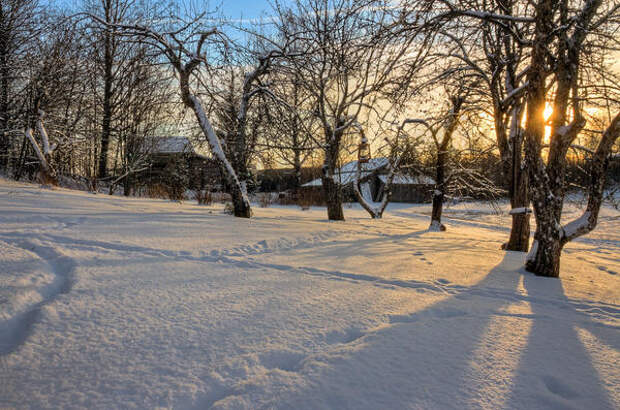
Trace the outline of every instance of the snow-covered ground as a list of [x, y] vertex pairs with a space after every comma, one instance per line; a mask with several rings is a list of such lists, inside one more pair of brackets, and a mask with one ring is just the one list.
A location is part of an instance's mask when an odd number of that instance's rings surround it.
[[507, 237], [509, 216], [484, 205], [463, 204], [446, 210], [448, 232], [427, 232], [429, 206], [391, 204], [383, 220], [373, 221], [360, 208], [345, 209], [346, 222], [328, 223], [323, 208], [304, 211], [291, 207], [256, 208], [253, 220], [236, 219], [221, 213], [222, 206], [209, 207], [152, 200], [110, 197], [60, 189], [51, 190], [0, 179], [0, 408], [213, 408], [376, 409], [489, 408], [536, 409], [541, 408], [620, 409], [620, 212], [604, 208], [598, 229], [590, 235], [566, 247], [562, 261], [562, 280], [538, 278], [522, 271], [522, 254], [501, 252], [500, 245]]

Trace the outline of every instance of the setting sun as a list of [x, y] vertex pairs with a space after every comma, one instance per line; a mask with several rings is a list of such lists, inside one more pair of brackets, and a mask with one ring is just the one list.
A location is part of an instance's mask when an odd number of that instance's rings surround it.
[[[553, 107], [550, 103], [546, 102], [545, 107], [543, 114], [544, 120], [546, 124], [548, 121], [553, 113]], [[545, 127], [544, 144], [548, 144], [550, 139], [551, 133], [551, 127], [547, 125]]]

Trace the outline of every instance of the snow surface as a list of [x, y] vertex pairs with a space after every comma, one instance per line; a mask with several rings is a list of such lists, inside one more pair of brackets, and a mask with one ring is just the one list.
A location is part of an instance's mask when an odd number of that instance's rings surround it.
[[[409, 408], [620, 409], [620, 213], [604, 207], [595, 232], [565, 246], [560, 280], [535, 277], [521, 270], [524, 254], [500, 251], [510, 225], [509, 205], [501, 204], [502, 212], [483, 204], [462, 204], [445, 209], [446, 232], [428, 232], [430, 205], [391, 204], [382, 220], [372, 220], [357, 205], [345, 209], [347, 222], [327, 222], [323, 207], [304, 211], [291, 207], [256, 208], [252, 220], [223, 215], [221, 205], [210, 207], [153, 200], [111, 197], [0, 180], [0, 408], [194, 408], [395, 409]], [[567, 221], [581, 213], [567, 205]]]

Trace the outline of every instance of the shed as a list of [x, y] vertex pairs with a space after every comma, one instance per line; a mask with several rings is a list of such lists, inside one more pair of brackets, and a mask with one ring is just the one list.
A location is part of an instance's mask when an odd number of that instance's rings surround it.
[[[435, 182], [432, 178], [425, 175], [409, 175], [401, 173], [395, 176], [392, 183], [392, 202], [407, 202], [418, 203], [428, 201]], [[389, 159], [380, 157], [372, 159], [367, 163], [362, 164], [362, 170], [360, 180], [360, 189], [365, 197], [371, 197], [373, 201], [380, 202], [382, 189], [387, 179]], [[353, 189], [357, 168], [357, 161], [350, 161], [336, 171], [335, 178], [342, 187], [345, 200], [355, 201]], [[322, 189], [322, 178], [318, 178], [302, 185], [302, 192], [318, 194]]]

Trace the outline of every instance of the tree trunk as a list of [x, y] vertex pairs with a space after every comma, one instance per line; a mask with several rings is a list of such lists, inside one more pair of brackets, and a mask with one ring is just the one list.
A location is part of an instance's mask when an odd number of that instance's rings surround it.
[[132, 184], [131, 177], [132, 176], [128, 175], [124, 178], [123, 183], [123, 195], [127, 197], [131, 195], [132, 188]]
[[331, 176], [323, 176], [322, 181], [323, 188], [325, 196], [327, 206], [328, 220], [344, 220], [344, 216], [342, 204], [342, 195], [341, 191], [340, 186]]
[[22, 140], [22, 144], [19, 157], [17, 161], [17, 164], [14, 171], [14, 175], [13, 176], [15, 180], [20, 180], [24, 169], [26, 157], [28, 149], [27, 139], [25, 136]]
[[522, 211], [512, 213], [512, 225], [509, 239], [504, 248], [509, 251], [527, 252], [529, 247], [530, 225], [531, 212], [528, 207], [530, 202], [529, 197], [529, 180], [527, 170], [523, 168], [522, 159], [522, 136], [514, 137], [513, 138], [512, 166], [510, 194], [511, 204], [512, 211], [518, 210]]
[[107, 161], [109, 146], [111, 131], [112, 105], [113, 60], [113, 55], [112, 34], [106, 28], [104, 43], [104, 84], [103, 107], [101, 142], [101, 150], [99, 154], [99, 159], [98, 178], [105, 178], [107, 174]]
[[294, 149], [294, 178], [293, 197], [294, 201], [299, 201], [299, 190], [301, 186], [301, 167], [302, 169], [301, 160], [301, 154], [299, 149]]
[[445, 168], [447, 157], [447, 151], [441, 147], [438, 151], [437, 155], [436, 170], [436, 186], [432, 198], [432, 207], [431, 222], [429, 230], [438, 231], [445, 231], [446, 227], [441, 223], [441, 219], [443, 208], [445, 185]]
[[6, 45], [2, 44], [0, 47], [0, 170], [8, 171], [9, 159], [10, 152], [9, 127], [9, 86], [10, 78], [9, 80], [8, 57], [5, 51]]
[[436, 231], [445, 231], [446, 227], [441, 223], [442, 209], [443, 207], [444, 193], [436, 189], [433, 194], [432, 201], [432, 207], [431, 222], [429, 230]]
[[182, 98], [185, 105], [193, 111], [197, 120], [222, 173], [230, 190], [234, 211], [234, 216], [241, 217], [250, 218], [252, 213], [250, 203], [245, 189], [245, 184], [240, 181], [234, 168], [226, 157], [219, 139], [208, 118], [200, 101], [190, 92], [189, 83], [189, 79], [190, 71], [177, 64], [176, 68], [180, 76], [179, 82]]
[[552, 239], [550, 240], [535, 240], [525, 265], [527, 271], [531, 272], [539, 276], [551, 277], [555, 278], [559, 277], [560, 261], [561, 252], [563, 247], [559, 239]]
[[338, 181], [335, 180], [336, 163], [337, 163], [339, 151], [339, 144], [333, 141], [340, 141], [339, 136], [335, 136], [332, 142], [325, 151], [325, 161], [323, 168], [322, 184], [327, 206], [328, 220], [345, 220], [342, 203], [342, 196], [341, 187]]
[[233, 206], [233, 213], [235, 217], [250, 218], [252, 214], [250, 205], [244, 193], [240, 190], [238, 185], [232, 184], [231, 187], [231, 194]]
[[531, 214], [529, 213], [512, 214], [512, 224], [509, 241], [505, 246], [505, 250], [523, 252], [527, 252], [529, 248], [530, 224]]

